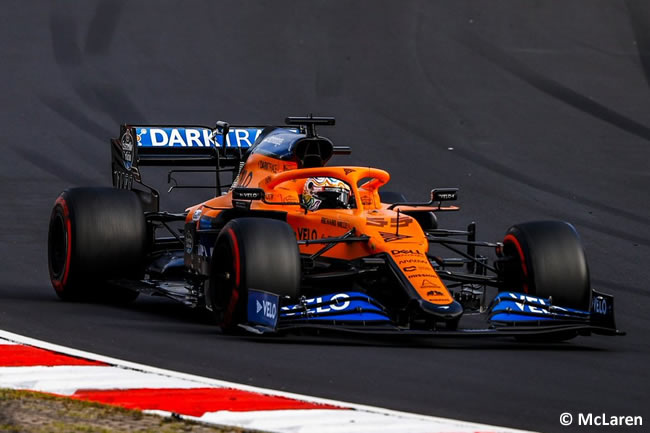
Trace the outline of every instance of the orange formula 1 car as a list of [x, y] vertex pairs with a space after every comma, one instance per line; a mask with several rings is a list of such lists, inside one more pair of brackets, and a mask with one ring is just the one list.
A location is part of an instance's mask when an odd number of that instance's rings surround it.
[[[350, 154], [350, 148], [338, 146], [316, 133], [316, 125], [334, 125], [334, 118], [289, 117], [284, 127], [232, 126], [220, 121], [215, 128], [184, 126], [122, 126], [119, 138], [111, 140], [113, 188], [74, 188], [64, 191], [55, 202], [49, 226], [49, 268], [53, 286], [61, 299], [72, 300], [98, 294], [119, 301], [133, 300], [139, 292], [165, 296], [190, 306], [208, 309], [224, 331], [243, 330], [257, 334], [278, 333], [307, 328], [378, 334], [458, 336], [511, 336], [562, 339], [594, 333], [616, 336], [612, 297], [591, 289], [586, 259], [578, 236], [572, 225], [557, 221], [530, 222], [511, 226], [502, 242], [478, 242], [474, 223], [464, 231], [438, 228], [436, 213], [459, 210], [448, 203], [457, 199], [457, 188], [434, 188], [428, 202], [408, 202], [402, 195], [381, 190], [391, 177], [387, 172], [376, 168], [325, 165], [334, 154]], [[144, 184], [140, 170], [145, 166], [183, 166], [169, 170], [170, 189], [204, 187], [178, 184], [176, 177], [211, 171], [215, 177], [216, 197], [177, 213], [160, 211], [158, 191]], [[460, 320], [467, 313], [485, 316], [481, 326], [468, 328]], [[494, 261], [476, 251], [487, 248], [496, 252]], [[449, 250], [455, 257], [443, 258], [438, 250]], [[222, 181], [230, 173], [230, 182]]]

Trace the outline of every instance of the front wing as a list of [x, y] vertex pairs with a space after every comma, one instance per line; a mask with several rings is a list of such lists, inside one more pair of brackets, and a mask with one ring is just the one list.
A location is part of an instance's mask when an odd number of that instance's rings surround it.
[[384, 306], [367, 294], [359, 292], [339, 292], [308, 299], [303, 297], [298, 304], [281, 306], [279, 296], [258, 290], [248, 290], [248, 322], [239, 326], [253, 334], [280, 334], [303, 330], [333, 331], [346, 333], [381, 336], [450, 337], [553, 337], [596, 334], [605, 335], [625, 335], [614, 324], [614, 298], [609, 295], [592, 290], [592, 301], [589, 312], [552, 305], [551, 300], [513, 292], [502, 292], [495, 297], [485, 315], [486, 323], [483, 328], [471, 328], [420, 330], [397, 326]]

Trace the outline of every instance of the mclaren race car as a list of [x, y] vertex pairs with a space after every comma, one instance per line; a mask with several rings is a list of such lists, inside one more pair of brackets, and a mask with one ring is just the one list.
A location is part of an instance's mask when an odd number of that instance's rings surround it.
[[[614, 297], [591, 289], [587, 263], [578, 234], [571, 224], [559, 221], [538, 221], [512, 225], [501, 242], [477, 242], [475, 223], [460, 231], [439, 227], [436, 214], [456, 211], [457, 188], [435, 188], [426, 202], [409, 202], [403, 195], [382, 190], [391, 177], [382, 169], [353, 166], [327, 166], [331, 156], [349, 154], [351, 150], [317, 134], [316, 126], [334, 125], [334, 117], [287, 117], [285, 126], [234, 126], [218, 121], [215, 127], [122, 125], [119, 137], [111, 140], [113, 188], [70, 188], [57, 197], [49, 222], [49, 271], [56, 294], [66, 301], [99, 295], [111, 301], [130, 301], [140, 293], [165, 296], [194, 308], [207, 309], [224, 331], [275, 334], [306, 329], [333, 330], [380, 335], [501, 336], [560, 339], [589, 334], [620, 335], [614, 323]], [[141, 169], [146, 166], [169, 166], [169, 189], [215, 187], [215, 197], [179, 212], [161, 211], [159, 191], [144, 182]], [[178, 182], [179, 177], [211, 172], [215, 185], [189, 185]], [[465, 327], [463, 316], [481, 317], [481, 326]]]

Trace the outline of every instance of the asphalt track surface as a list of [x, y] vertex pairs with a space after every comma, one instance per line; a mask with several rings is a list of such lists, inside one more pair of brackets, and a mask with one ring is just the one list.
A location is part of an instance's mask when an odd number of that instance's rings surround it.
[[[544, 431], [587, 431], [585, 427], [560, 427], [561, 412], [643, 416], [649, 424], [649, 354], [650, 162], [650, 6], [647, 1], [396, 1], [286, 2], [272, 1], [54, 2], [4, 1], [0, 18], [0, 191], [0, 252], [2, 259], [0, 293], [0, 327], [9, 331], [123, 359], [221, 379], [414, 412]], [[58, 302], [48, 280], [46, 260], [47, 221], [54, 198], [67, 186], [110, 185], [108, 139], [116, 135], [121, 122], [213, 124], [219, 118], [235, 123], [280, 123], [285, 115], [336, 115], [338, 125], [327, 133], [337, 144], [352, 145], [354, 155], [334, 162], [378, 166], [392, 172], [390, 188], [423, 199], [434, 186], [460, 186], [462, 212], [439, 216], [444, 225], [458, 229], [475, 219], [482, 239], [498, 241], [511, 223], [548, 218], [572, 221], [582, 235], [594, 286], [615, 294], [618, 325], [629, 334], [621, 338], [591, 337], [549, 346], [494, 342], [439, 342], [392, 344], [294, 339], [266, 343], [222, 336], [193, 312], [164, 301], [142, 297], [130, 307]], [[164, 199], [165, 208], [176, 210], [205, 198], [205, 193], [173, 193]]]

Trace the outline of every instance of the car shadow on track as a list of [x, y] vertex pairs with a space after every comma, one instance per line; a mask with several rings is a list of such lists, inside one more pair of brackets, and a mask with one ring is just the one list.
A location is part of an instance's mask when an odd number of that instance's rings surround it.
[[497, 337], [479, 340], [475, 339], [447, 337], [442, 338], [434, 336], [424, 337], [395, 337], [361, 336], [307, 335], [259, 336], [242, 335], [240, 339], [260, 344], [316, 345], [321, 346], [362, 346], [377, 347], [434, 349], [489, 350], [516, 350], [539, 351], [549, 351], [608, 352], [608, 349], [585, 344], [584, 340], [572, 340], [564, 342], [523, 342], [517, 341], [513, 338], [503, 337]]

